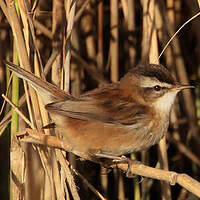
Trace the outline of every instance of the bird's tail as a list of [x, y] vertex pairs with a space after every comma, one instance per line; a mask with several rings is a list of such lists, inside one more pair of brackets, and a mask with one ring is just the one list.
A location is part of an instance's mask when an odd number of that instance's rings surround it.
[[16, 65], [10, 62], [6, 61], [4, 61], [7, 65], [9, 69], [15, 73], [18, 77], [23, 79], [25, 80], [39, 93], [43, 100], [45, 105], [49, 103], [51, 103], [55, 101], [60, 101], [65, 100], [70, 98], [70, 95], [65, 92], [57, 87], [45, 81], [31, 73]]

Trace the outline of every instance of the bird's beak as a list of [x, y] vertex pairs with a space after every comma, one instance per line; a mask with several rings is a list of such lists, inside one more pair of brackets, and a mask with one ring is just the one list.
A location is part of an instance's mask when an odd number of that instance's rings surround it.
[[179, 84], [177, 85], [170, 90], [175, 91], [180, 91], [186, 89], [191, 89], [196, 87], [189, 85], [181, 85]]

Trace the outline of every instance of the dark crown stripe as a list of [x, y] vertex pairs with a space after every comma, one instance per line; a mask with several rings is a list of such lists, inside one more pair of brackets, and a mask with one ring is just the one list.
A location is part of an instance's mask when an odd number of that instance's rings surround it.
[[148, 77], [153, 77], [160, 81], [161, 82], [163, 82], [171, 84], [175, 84], [175, 80], [171, 75], [169, 71], [163, 66], [162, 65], [150, 64], [142, 64], [137, 66], [129, 71], [135, 74], [140, 76], [140, 75]]

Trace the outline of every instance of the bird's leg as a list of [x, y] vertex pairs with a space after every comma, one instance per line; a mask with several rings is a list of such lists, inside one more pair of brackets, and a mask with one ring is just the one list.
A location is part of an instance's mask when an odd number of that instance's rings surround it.
[[120, 157], [121, 156], [115, 156], [104, 153], [103, 153], [99, 151], [99, 152], [94, 153], [92, 154], [100, 158], [102, 158], [112, 159], [114, 161], [122, 161], [122, 157], [124, 160], [124, 157], [127, 158], [124, 156]]
[[[112, 164], [116, 164], [116, 168], [117, 166], [117, 164], [128, 164], [128, 167], [126, 172], [124, 173], [126, 173], [126, 177], [129, 178], [138, 178], [138, 175], [135, 175], [131, 173], [131, 165], [136, 162], [140, 162], [138, 161], [134, 161], [124, 156], [120, 156], [120, 157], [108, 155], [103, 154], [99, 154], [95, 156], [100, 156], [100, 158], [106, 158], [107, 160], [103, 162], [100, 163], [102, 167], [104, 167], [107, 171], [108, 174], [113, 167], [110, 167], [114, 165]], [[140, 182], [143, 180], [143, 177], [141, 177], [141, 181], [137, 181]]]

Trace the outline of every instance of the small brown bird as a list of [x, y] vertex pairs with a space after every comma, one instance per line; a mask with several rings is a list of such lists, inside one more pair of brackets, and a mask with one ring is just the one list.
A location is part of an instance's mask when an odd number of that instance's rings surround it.
[[76, 98], [68, 94], [51, 84], [41, 79], [19, 67], [9, 62], [6, 63], [9, 69], [15, 72], [17, 76], [29, 82], [34, 89], [40, 94], [44, 102], [46, 108], [49, 113], [51, 118], [56, 125], [55, 130], [61, 134], [72, 147], [72, 152], [79, 156], [86, 154], [88, 159], [93, 160], [96, 158], [111, 158], [138, 151], [145, 149], [159, 142], [167, 131], [169, 123], [170, 112], [176, 96], [179, 91], [186, 89], [193, 88], [193, 86], [185, 85], [181, 85], [175, 80], [167, 69], [161, 65], [151, 64], [140, 65], [130, 70], [119, 82], [110, 84], [102, 88], [93, 90]]

